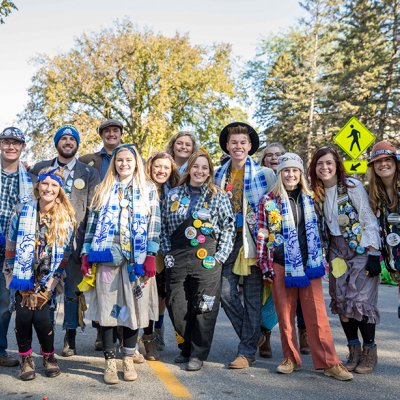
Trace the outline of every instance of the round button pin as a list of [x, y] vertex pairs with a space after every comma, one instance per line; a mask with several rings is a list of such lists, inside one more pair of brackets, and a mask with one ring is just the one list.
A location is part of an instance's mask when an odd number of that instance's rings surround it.
[[85, 183], [83, 179], [79, 178], [78, 178], [74, 181], [74, 185], [76, 189], [81, 190], [85, 187]]
[[348, 225], [349, 223], [349, 219], [347, 215], [343, 214], [339, 214], [338, 217], [338, 222], [339, 226], [341, 226], [343, 227]]
[[200, 208], [202, 209], [198, 210], [198, 218], [204, 221], [205, 220], [209, 219], [211, 215], [209, 210], [205, 208]]
[[198, 215], [197, 211], [194, 211], [192, 214], [193, 219], [196, 220], [198, 219]]
[[213, 225], [209, 223], [205, 222], [200, 228], [201, 233], [203, 233], [205, 235], [210, 235], [212, 233], [213, 229]]
[[189, 199], [187, 197], [183, 197], [181, 200], [181, 204], [185, 205], [189, 204]]
[[387, 220], [390, 225], [399, 225], [400, 223], [400, 214], [396, 213], [391, 213], [387, 216]]
[[179, 207], [179, 203], [178, 201], [174, 201], [171, 206], [171, 210], [172, 212], [176, 212], [177, 211]]
[[201, 248], [196, 252], [196, 256], [201, 260], [207, 257], [207, 253], [208, 254], [206, 249], [202, 248]]
[[197, 237], [198, 243], [202, 244], [206, 241], [206, 237], [204, 235], [200, 235]]
[[200, 228], [203, 224], [201, 220], [200, 219], [196, 219], [195, 221], [194, 219], [193, 226], [196, 228]]
[[389, 245], [389, 246], [393, 247], [397, 246], [400, 242], [400, 236], [396, 233], [391, 233], [387, 235], [386, 241]]
[[197, 239], [192, 239], [190, 242], [191, 246], [195, 247], [198, 246], [199, 243]]
[[185, 237], [190, 240], [195, 238], [197, 234], [197, 232], [195, 228], [193, 227], [187, 227], [185, 230]]
[[215, 258], [211, 256], [208, 256], [203, 259], [202, 263], [205, 268], [210, 269], [214, 267], [216, 263], [216, 262]]

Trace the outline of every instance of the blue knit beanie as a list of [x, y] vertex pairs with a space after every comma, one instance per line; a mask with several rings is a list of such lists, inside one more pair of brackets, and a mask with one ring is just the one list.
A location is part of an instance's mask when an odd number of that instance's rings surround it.
[[62, 136], [69, 135], [74, 137], [76, 141], [78, 146], [79, 146], [80, 142], [80, 138], [78, 130], [72, 125], [63, 125], [62, 127], [58, 128], [56, 132], [55, 131], [54, 141], [56, 148], [58, 144], [58, 143]]

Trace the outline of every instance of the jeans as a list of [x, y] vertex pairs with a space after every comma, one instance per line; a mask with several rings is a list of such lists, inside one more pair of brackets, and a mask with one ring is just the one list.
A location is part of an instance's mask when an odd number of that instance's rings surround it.
[[11, 317], [11, 313], [9, 309], [11, 300], [10, 297], [10, 291], [6, 287], [6, 283], [5, 278], [2, 272], [2, 267], [4, 260], [1, 256], [0, 261], [1, 265], [0, 270], [0, 356], [4, 356], [7, 355], [7, 346], [8, 348], [7, 337], [8, 329]]
[[83, 277], [80, 268], [80, 264], [75, 263], [72, 257], [70, 257], [66, 268], [66, 274], [64, 292], [64, 314], [63, 329], [75, 329], [79, 327], [78, 318], [78, 311], [79, 301], [78, 297], [76, 293], [78, 290], [77, 286], [81, 281]]

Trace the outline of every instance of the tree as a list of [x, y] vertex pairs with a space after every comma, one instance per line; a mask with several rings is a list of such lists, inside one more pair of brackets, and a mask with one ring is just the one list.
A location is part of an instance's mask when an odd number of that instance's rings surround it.
[[[50, 132], [63, 123], [74, 123], [83, 134], [82, 149], [90, 152], [100, 139], [94, 129], [106, 118], [115, 118], [123, 121], [125, 128], [125, 141], [133, 141], [145, 156], [164, 147], [170, 135], [183, 126], [190, 126], [199, 134], [203, 144], [215, 134], [208, 129], [219, 129], [227, 122], [231, 121], [238, 111], [230, 108], [230, 102], [235, 96], [231, 67], [231, 46], [224, 43], [208, 48], [191, 45], [187, 36], [178, 34], [171, 38], [149, 31], [139, 32], [129, 20], [115, 23], [114, 27], [89, 36], [85, 35], [77, 39], [74, 48], [67, 53], [51, 58], [44, 56], [37, 59], [40, 68], [33, 77], [29, 93], [30, 100], [26, 109], [20, 116], [20, 122], [24, 123], [35, 142], [33, 154], [43, 153], [44, 144], [51, 142]], [[216, 146], [211, 149], [211, 155], [217, 151]]]
[[10, 13], [11, 15], [12, 10], [18, 10], [16, 6], [13, 1], [6, 0], [2, 0], [1, 2], [0, 9], [0, 24], [4, 24], [5, 22], [5, 17], [7, 17]]

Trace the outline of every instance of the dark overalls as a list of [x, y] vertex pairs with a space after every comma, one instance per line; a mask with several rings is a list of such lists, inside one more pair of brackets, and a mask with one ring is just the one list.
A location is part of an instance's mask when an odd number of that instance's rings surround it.
[[[208, 255], [213, 257], [217, 249], [217, 242], [213, 233], [209, 234], [203, 234], [200, 228], [194, 228], [194, 221], [199, 221], [191, 215], [177, 229], [171, 236], [171, 250], [165, 259], [167, 294], [167, 307], [176, 332], [179, 345], [182, 355], [186, 357], [195, 357], [203, 361], [207, 359], [212, 341], [220, 303], [221, 281], [221, 266], [215, 259], [215, 265], [209, 269], [203, 265], [203, 261], [197, 254], [199, 250], [204, 249]], [[199, 255], [203, 257], [205, 253], [201, 250]], [[209, 222], [203, 219], [202, 223]], [[196, 241], [201, 241], [196, 246]]]

